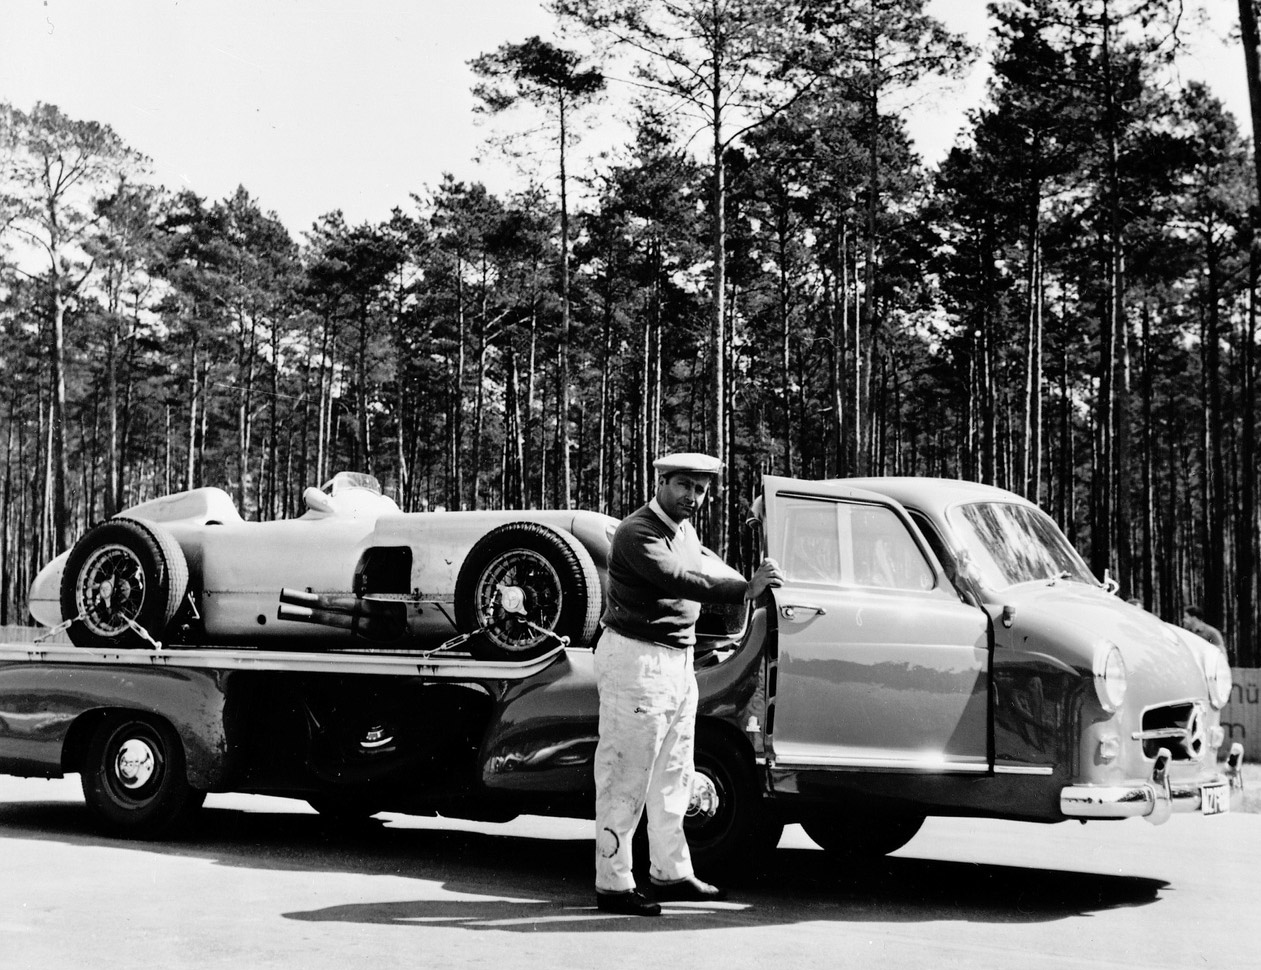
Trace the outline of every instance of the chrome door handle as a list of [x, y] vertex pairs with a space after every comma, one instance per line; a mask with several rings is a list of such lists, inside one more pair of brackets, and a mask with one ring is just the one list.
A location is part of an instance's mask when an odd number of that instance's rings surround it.
[[806, 604], [785, 604], [780, 607], [780, 613], [783, 618], [790, 621], [802, 622], [816, 616], [826, 615], [827, 611], [822, 607]]

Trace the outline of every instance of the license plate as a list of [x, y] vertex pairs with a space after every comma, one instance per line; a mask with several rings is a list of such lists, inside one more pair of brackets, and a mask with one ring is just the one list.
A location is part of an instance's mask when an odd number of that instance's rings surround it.
[[1204, 816], [1229, 812], [1230, 808], [1229, 789], [1225, 783], [1201, 786], [1201, 811]]

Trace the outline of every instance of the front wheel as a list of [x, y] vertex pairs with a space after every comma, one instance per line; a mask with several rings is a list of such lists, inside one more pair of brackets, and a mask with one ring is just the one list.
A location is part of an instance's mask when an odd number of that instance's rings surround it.
[[903, 847], [914, 837], [925, 821], [924, 815], [891, 813], [862, 813], [837, 810], [802, 820], [802, 827], [808, 836], [831, 856], [848, 863], [860, 863], [874, 861]]
[[763, 794], [752, 759], [741, 752], [731, 743], [717, 738], [707, 739], [700, 737], [695, 754], [695, 769], [702, 783], [712, 787], [703, 810], [694, 810], [685, 818], [684, 827], [695, 867], [703, 879], [710, 874], [723, 877], [737, 876], [759, 867], [779, 842], [784, 825], [771, 812]]
[[119, 517], [109, 520], [86, 533], [72, 549], [66, 561], [60, 593], [62, 618], [74, 620], [68, 630], [71, 641], [80, 648], [145, 648], [159, 640], [182, 603], [188, 584], [188, 569], [183, 551], [169, 531], [157, 524]]
[[132, 838], [151, 839], [164, 836], [201, 806], [206, 793], [192, 789], [186, 778], [183, 746], [176, 732], [165, 722], [147, 715], [116, 713], [106, 717], [91, 736], [82, 770], [82, 788], [87, 805], [106, 829], [114, 834]]

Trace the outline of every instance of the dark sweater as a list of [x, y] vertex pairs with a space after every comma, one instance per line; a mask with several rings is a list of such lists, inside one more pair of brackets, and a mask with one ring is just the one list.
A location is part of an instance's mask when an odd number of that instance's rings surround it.
[[686, 521], [676, 533], [646, 504], [621, 522], [613, 537], [608, 568], [607, 608], [601, 623], [627, 636], [675, 648], [685, 648], [695, 643], [695, 626], [702, 603], [741, 603], [748, 585], [747, 581], [701, 544], [692, 526]]

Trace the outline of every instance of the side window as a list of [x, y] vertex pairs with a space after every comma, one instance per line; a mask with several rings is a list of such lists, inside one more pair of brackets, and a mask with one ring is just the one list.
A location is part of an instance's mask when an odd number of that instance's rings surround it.
[[899, 517], [887, 508], [875, 505], [795, 498], [784, 500], [783, 548], [776, 555], [789, 582], [870, 587], [923, 591], [934, 587], [934, 574], [916, 542]]
[[777, 557], [788, 581], [832, 585], [840, 585], [842, 581], [841, 556], [845, 545], [841, 532], [842, 518], [838, 513], [840, 507], [835, 503], [792, 498], [784, 503], [785, 519], [783, 534], [783, 548]]
[[855, 559], [855, 582], [859, 585], [906, 590], [928, 590], [934, 586], [934, 576], [919, 547], [900, 519], [889, 509], [878, 506], [854, 506], [851, 516]]

